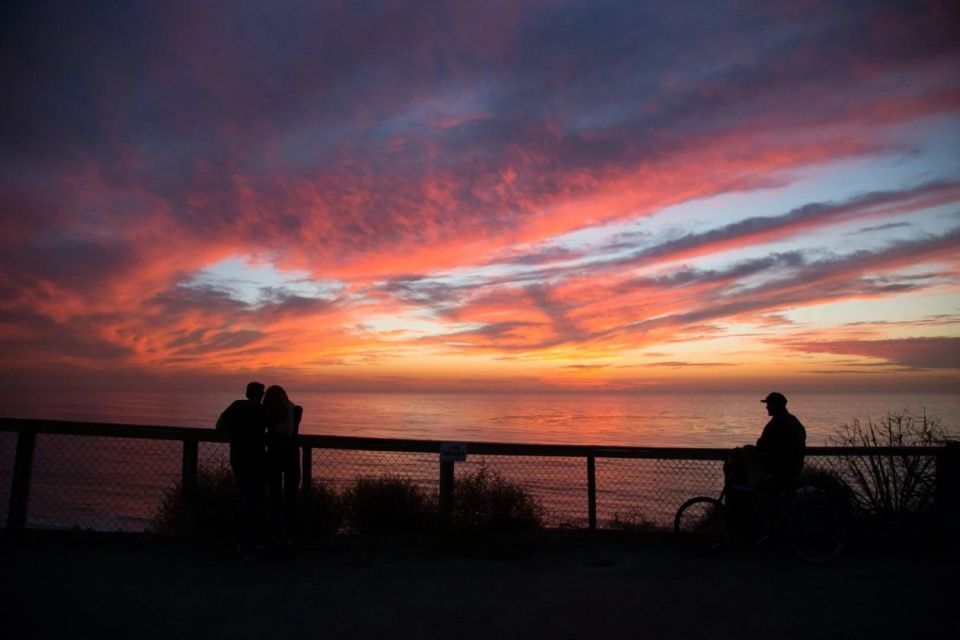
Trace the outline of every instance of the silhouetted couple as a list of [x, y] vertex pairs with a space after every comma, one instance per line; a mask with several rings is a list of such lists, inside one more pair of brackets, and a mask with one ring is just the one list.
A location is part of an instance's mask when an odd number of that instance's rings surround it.
[[[263, 543], [285, 546], [290, 544], [294, 531], [300, 474], [299, 450], [296, 440], [302, 416], [302, 407], [293, 404], [282, 387], [274, 385], [266, 389], [259, 381], [247, 384], [245, 399], [234, 401], [221, 415], [217, 422], [217, 429], [227, 433], [230, 441], [230, 462], [238, 493], [237, 523], [241, 553], [247, 555]], [[269, 496], [269, 510], [264, 509], [265, 494]]]

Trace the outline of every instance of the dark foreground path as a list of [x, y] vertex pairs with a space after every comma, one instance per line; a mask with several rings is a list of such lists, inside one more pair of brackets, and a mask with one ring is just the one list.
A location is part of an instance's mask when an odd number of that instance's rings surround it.
[[823, 640], [829, 638], [960, 638], [960, 610], [957, 594], [960, 561], [956, 552], [926, 549], [856, 549], [834, 566], [808, 566], [777, 551], [738, 552], [711, 559], [690, 558], [663, 539], [643, 539], [641, 544], [620, 539], [546, 535], [546, 540], [510, 540], [500, 548], [457, 545], [437, 548], [421, 543], [336, 543], [287, 560], [244, 565], [221, 549], [149, 544], [66, 543], [62, 539], [0, 545], [0, 632], [5, 638], [56, 637], [337, 638], [738, 638]]

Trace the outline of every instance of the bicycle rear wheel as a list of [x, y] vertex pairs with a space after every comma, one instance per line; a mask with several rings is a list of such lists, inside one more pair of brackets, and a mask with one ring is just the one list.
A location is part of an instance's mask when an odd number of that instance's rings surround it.
[[674, 530], [681, 544], [690, 551], [700, 554], [708, 554], [718, 552], [726, 546], [728, 539], [728, 520], [725, 507], [720, 501], [714, 498], [704, 496], [690, 499], [683, 503], [676, 513], [674, 521]]
[[784, 537], [787, 547], [797, 556], [809, 562], [823, 563], [833, 561], [843, 553], [847, 540], [847, 527], [841, 510], [827, 500], [819, 499], [812, 499], [799, 502], [789, 507], [784, 523]]

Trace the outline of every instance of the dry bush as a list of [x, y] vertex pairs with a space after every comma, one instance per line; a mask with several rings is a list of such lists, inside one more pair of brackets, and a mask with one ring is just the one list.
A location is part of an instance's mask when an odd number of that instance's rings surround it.
[[[888, 454], [850, 455], [843, 458], [843, 475], [852, 490], [858, 508], [865, 513], [875, 515], [891, 515], [922, 512], [931, 505], [934, 497], [936, 458], [933, 454], [892, 453]], [[832, 445], [848, 447], [931, 447], [941, 445], [945, 439], [945, 433], [939, 420], [928, 416], [923, 412], [918, 415], [903, 411], [899, 413], [891, 413], [876, 422], [868, 418], [865, 423], [855, 419], [841, 426], [828, 441]]]

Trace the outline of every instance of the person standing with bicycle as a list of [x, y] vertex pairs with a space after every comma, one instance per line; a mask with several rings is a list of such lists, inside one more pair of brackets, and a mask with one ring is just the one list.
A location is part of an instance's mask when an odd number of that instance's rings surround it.
[[802, 423], [786, 410], [787, 398], [779, 392], [771, 392], [762, 400], [770, 417], [755, 445], [748, 445], [733, 449], [724, 465], [725, 483], [728, 489], [733, 488], [753, 492], [760, 491], [778, 493], [790, 488], [802, 471], [804, 462], [806, 433]]
[[804, 463], [806, 432], [801, 422], [787, 410], [787, 398], [779, 392], [771, 392], [762, 401], [765, 405], [770, 418], [756, 444], [757, 461], [762, 472], [762, 482], [771, 493], [778, 494], [790, 488], [802, 472]]
[[762, 400], [770, 418], [755, 446], [745, 446], [734, 449], [724, 464], [725, 483], [719, 497], [695, 496], [682, 503], [674, 517], [674, 530], [685, 547], [698, 553], [714, 553], [732, 541], [745, 542], [752, 546], [781, 543], [802, 559], [812, 562], [828, 562], [838, 557], [846, 547], [847, 533], [843, 504], [811, 486], [798, 487], [804, 464], [806, 432], [801, 422], [786, 410], [787, 400], [783, 394], [773, 391]]
[[787, 398], [780, 392], [771, 392], [762, 400], [770, 417], [755, 445], [740, 447], [733, 450], [724, 466], [726, 503], [739, 530], [748, 538], [752, 538], [765, 528], [762, 521], [765, 513], [776, 512], [802, 471], [805, 457], [805, 429], [798, 419], [787, 411]]

